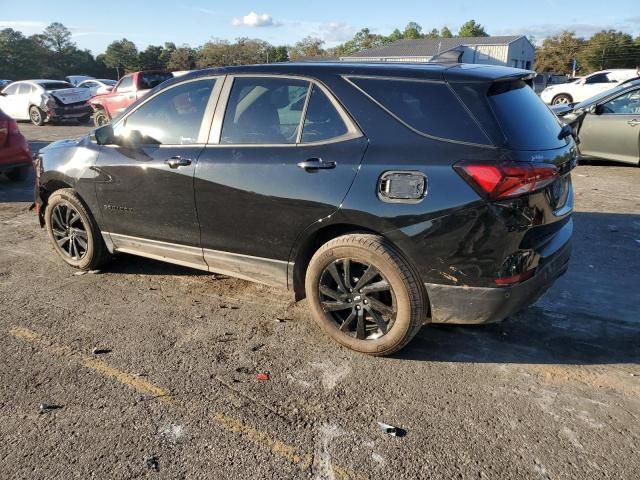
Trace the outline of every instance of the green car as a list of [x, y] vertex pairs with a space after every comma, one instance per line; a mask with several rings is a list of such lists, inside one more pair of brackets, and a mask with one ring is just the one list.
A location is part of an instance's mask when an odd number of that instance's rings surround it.
[[581, 157], [586, 158], [598, 158], [640, 165], [640, 78], [629, 80], [610, 90], [597, 95], [579, 103], [567, 105], [558, 105], [551, 108], [561, 121], [573, 127], [574, 133], [578, 140]]

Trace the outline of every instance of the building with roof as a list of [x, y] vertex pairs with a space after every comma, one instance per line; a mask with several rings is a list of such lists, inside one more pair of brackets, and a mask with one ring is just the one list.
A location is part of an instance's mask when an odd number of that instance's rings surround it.
[[416, 63], [438, 61], [446, 61], [507, 66], [528, 69], [533, 68], [535, 53], [535, 48], [525, 36], [489, 36], [487, 37], [461, 37], [426, 39], [402, 39], [386, 45], [365, 50], [341, 57], [339, 60], [353, 62], [403, 62]]

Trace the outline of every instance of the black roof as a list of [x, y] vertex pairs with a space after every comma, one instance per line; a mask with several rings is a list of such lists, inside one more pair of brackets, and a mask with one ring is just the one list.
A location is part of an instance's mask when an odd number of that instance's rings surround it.
[[203, 76], [233, 74], [266, 74], [299, 75], [312, 77], [326, 75], [354, 76], [361, 75], [386, 76], [454, 81], [482, 80], [489, 81], [501, 78], [520, 77], [534, 73], [528, 71], [508, 67], [478, 64], [467, 64], [455, 63], [451, 64], [433, 63], [385, 63], [347, 62], [289, 62], [265, 64], [221, 67], [198, 70], [172, 80], [167, 80], [163, 85]]
[[500, 36], [478, 37], [459, 37], [428, 39], [402, 39], [382, 46], [364, 50], [343, 56], [344, 58], [359, 57], [365, 58], [370, 57], [431, 57], [460, 46], [479, 45], [506, 45], [522, 37], [522, 35], [516, 36]]

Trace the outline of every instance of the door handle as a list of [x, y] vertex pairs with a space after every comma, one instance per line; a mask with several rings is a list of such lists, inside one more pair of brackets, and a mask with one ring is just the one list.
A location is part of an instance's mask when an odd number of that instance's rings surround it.
[[165, 160], [165, 162], [164, 163], [170, 167], [170, 168], [175, 169], [181, 166], [187, 166], [191, 165], [192, 161], [190, 159], [181, 157], [182, 156], [175, 156]]
[[298, 167], [303, 169], [306, 171], [313, 171], [321, 169], [333, 169], [337, 165], [335, 161], [325, 161], [320, 158], [311, 158], [304, 161], [297, 163]]
[[628, 124], [629, 125], [633, 127], [640, 125], [640, 120], [634, 119], [631, 120], [627, 122]]

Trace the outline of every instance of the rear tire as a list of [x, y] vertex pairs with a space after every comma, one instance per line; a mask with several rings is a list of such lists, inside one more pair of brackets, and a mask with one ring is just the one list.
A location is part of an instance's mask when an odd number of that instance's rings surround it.
[[29, 117], [32, 123], [37, 126], [41, 126], [44, 125], [45, 121], [45, 117], [44, 113], [39, 107], [35, 106], [31, 106], [29, 109]]
[[104, 109], [101, 108], [96, 110], [93, 116], [93, 120], [94, 124], [96, 127], [100, 127], [109, 123], [110, 121], [109, 117]]
[[26, 165], [25, 166], [17, 167], [5, 173], [9, 180], [13, 182], [20, 182], [26, 180], [29, 174], [30, 170], [30, 166]]
[[[389, 355], [403, 348], [418, 332], [425, 321], [427, 314], [426, 292], [422, 283], [407, 262], [392, 244], [380, 236], [367, 234], [353, 234], [335, 238], [324, 245], [314, 254], [307, 269], [305, 285], [306, 295], [315, 321], [335, 341], [355, 351], [377, 356]], [[377, 273], [366, 273], [371, 267]]]
[[55, 250], [68, 265], [81, 270], [89, 270], [98, 268], [110, 259], [110, 255], [106, 247], [99, 229], [93, 217], [77, 194], [71, 188], [56, 190], [49, 198], [44, 215], [45, 219], [47, 232]]
[[552, 100], [552, 105], [567, 104], [569, 104], [573, 102], [573, 100], [571, 96], [567, 94], [560, 94], [555, 96]]

